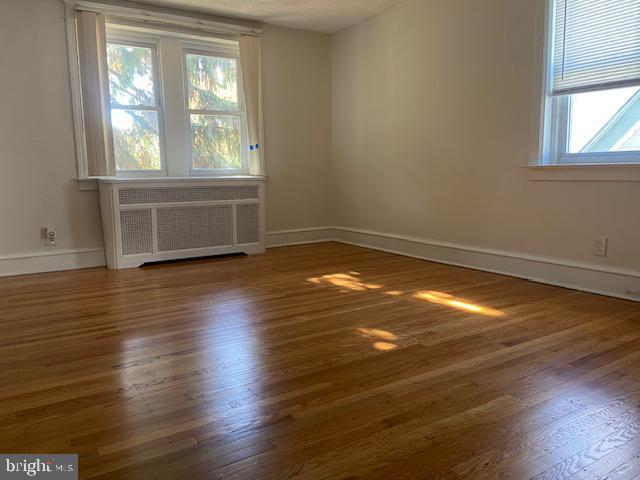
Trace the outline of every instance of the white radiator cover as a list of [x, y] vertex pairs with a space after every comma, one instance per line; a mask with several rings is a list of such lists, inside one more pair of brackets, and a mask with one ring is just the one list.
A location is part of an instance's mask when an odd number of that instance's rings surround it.
[[187, 178], [131, 179], [108, 178], [100, 179], [100, 202], [107, 264], [110, 269], [134, 268], [149, 262], [234, 253], [256, 254], [265, 252], [265, 186], [263, 177], [225, 177], [212, 179]]

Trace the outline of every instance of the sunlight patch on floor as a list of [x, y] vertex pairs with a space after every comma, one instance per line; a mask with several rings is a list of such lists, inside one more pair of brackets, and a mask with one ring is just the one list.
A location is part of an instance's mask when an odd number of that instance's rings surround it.
[[363, 328], [356, 329], [364, 336], [368, 338], [375, 338], [385, 340], [397, 340], [398, 338], [396, 335], [388, 331], [379, 329]]
[[[417, 291], [411, 295], [415, 298], [439, 305], [443, 305], [473, 314], [480, 314], [495, 317], [501, 317], [507, 314], [500, 310], [478, 304], [470, 300], [457, 297], [443, 292], [435, 291]], [[359, 272], [355, 271], [350, 271], [347, 273], [339, 273], [329, 274], [317, 277], [307, 278], [307, 282], [317, 285], [327, 285], [341, 288], [345, 291], [364, 292], [383, 289], [384, 285], [376, 283], [363, 281]], [[405, 294], [403, 291], [391, 289], [380, 293], [387, 296], [395, 297], [399, 297]]]
[[417, 292], [413, 297], [433, 303], [447, 306], [464, 311], [496, 317], [500, 317], [505, 315], [505, 313], [499, 310], [477, 304], [465, 299], [462, 299], [446, 293], [434, 291], [425, 291], [421, 292]]
[[398, 345], [392, 343], [384, 342], [377, 342], [373, 344], [373, 346], [376, 350], [383, 351], [390, 351], [395, 349], [398, 348]]
[[311, 283], [318, 284], [330, 284], [339, 287], [354, 291], [360, 291], [375, 290], [383, 288], [383, 285], [371, 283], [364, 283], [357, 277], [358, 273], [356, 272], [352, 272], [348, 273], [339, 273], [306, 279]]
[[386, 330], [370, 328], [358, 328], [357, 332], [362, 336], [369, 339], [374, 340], [373, 348], [380, 351], [389, 351], [398, 348], [398, 345], [392, 342], [399, 339], [399, 337], [393, 333]]

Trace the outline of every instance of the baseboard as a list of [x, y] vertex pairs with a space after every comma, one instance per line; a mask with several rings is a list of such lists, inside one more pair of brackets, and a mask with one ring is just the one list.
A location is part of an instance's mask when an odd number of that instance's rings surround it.
[[267, 232], [266, 241], [267, 248], [316, 243], [324, 242], [333, 240], [334, 230], [332, 226], [323, 226], [319, 227]]
[[26, 254], [6, 255], [0, 255], [0, 277], [27, 274], [88, 268], [102, 266], [106, 265], [105, 255], [103, 249], [75, 249], [71, 250], [62, 250], [50, 252], [38, 252]]
[[[106, 265], [104, 249], [76, 249], [74, 250], [63, 250], [51, 252], [37, 252], [28, 254], [0, 255], [0, 277], [27, 274], [88, 268]], [[316, 227], [291, 230], [267, 232], [267, 244], [268, 248], [283, 246], [306, 244], [333, 241], [333, 227]]]
[[[334, 241], [416, 258], [516, 277], [547, 284], [636, 301], [640, 301], [640, 271], [570, 261], [507, 251], [489, 249], [387, 233], [344, 227], [321, 226], [320, 227], [267, 232], [267, 248]], [[47, 252], [0, 256], [0, 276], [6, 276], [96, 267], [106, 265], [103, 249], [76, 249]]]
[[425, 239], [344, 227], [334, 227], [334, 240], [340, 242], [426, 260], [517, 277], [541, 283], [636, 301], [640, 301], [640, 271], [617, 268], [512, 252], [486, 249]]

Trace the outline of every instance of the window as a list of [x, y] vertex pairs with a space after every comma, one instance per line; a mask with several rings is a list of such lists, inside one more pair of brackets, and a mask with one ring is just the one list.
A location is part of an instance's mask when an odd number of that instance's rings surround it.
[[549, 67], [545, 101], [544, 164], [607, 164], [640, 162], [640, 0], [550, 0], [550, 35]]
[[87, 181], [80, 185], [91, 187], [94, 177], [169, 177], [241, 175], [263, 176], [265, 171], [262, 135], [261, 29], [192, 16], [91, 2], [66, 2], [66, 19], [78, 179]]
[[238, 43], [230, 40], [193, 41], [182, 37], [128, 29], [119, 25], [107, 25], [107, 57], [112, 131], [116, 173], [125, 176], [143, 176], [166, 175], [175, 176], [247, 173], [247, 156], [246, 119], [240, 77]]

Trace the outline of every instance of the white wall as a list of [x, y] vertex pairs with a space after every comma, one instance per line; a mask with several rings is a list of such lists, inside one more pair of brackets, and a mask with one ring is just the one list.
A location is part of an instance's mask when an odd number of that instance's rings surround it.
[[[544, 22], [543, 0], [410, 0], [338, 34], [333, 37], [333, 191], [336, 225], [459, 244], [477, 249], [495, 249], [527, 255], [537, 255], [609, 268], [614, 267], [640, 271], [640, 183], [531, 182], [524, 166], [537, 151], [541, 69], [541, 35]], [[595, 235], [609, 236], [609, 257], [595, 257], [592, 253]]]
[[333, 222], [330, 200], [331, 120], [331, 41], [328, 35], [265, 25], [262, 40], [262, 51], [265, 124], [265, 142], [267, 158], [268, 192], [267, 208], [268, 230], [275, 231], [329, 225]]
[[[82, 250], [86, 258], [80, 259], [64, 256], [63, 263], [81, 266], [101, 261], [102, 241], [97, 192], [80, 191], [75, 183], [76, 172], [63, 3], [57, 0], [21, 0], [14, 2], [3, 1], [0, 20], [0, 159], [2, 167], [0, 179], [0, 272], [19, 271], [24, 265], [31, 271], [53, 267], [61, 262], [37, 255]], [[266, 138], [265, 142], [268, 173], [268, 230], [297, 228], [330, 223], [329, 184], [331, 119], [330, 106], [331, 41], [328, 35], [268, 26], [263, 39]], [[58, 245], [54, 248], [46, 247], [40, 237], [40, 228], [46, 225], [57, 227]], [[36, 254], [36, 258], [27, 261], [22, 257]]]
[[30, 253], [45, 249], [44, 242], [40, 238], [40, 228], [46, 225], [58, 227], [59, 249], [101, 247], [102, 243], [96, 192], [80, 192], [75, 182], [76, 170], [65, 32], [62, 3], [52, 0], [26, 0], [18, 2], [3, 2], [0, 17], [0, 220], [0, 255]]

